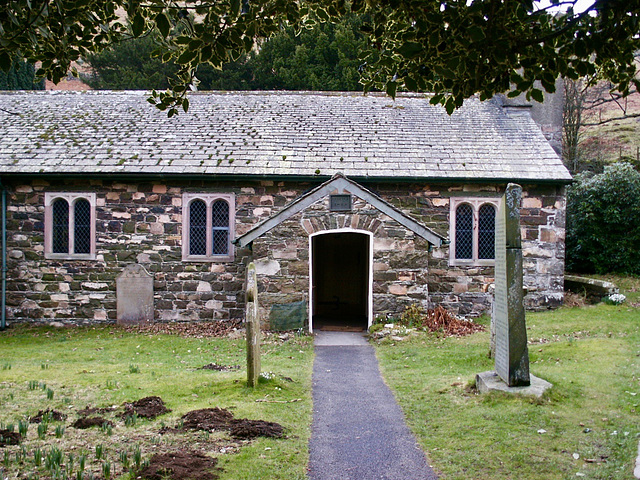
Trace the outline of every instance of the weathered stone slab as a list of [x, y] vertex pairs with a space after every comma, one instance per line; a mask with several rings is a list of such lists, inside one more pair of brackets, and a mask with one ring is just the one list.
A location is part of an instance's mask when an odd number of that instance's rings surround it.
[[247, 349], [247, 383], [249, 387], [254, 387], [258, 385], [261, 367], [260, 350], [260, 324], [258, 314], [258, 295], [256, 269], [254, 264], [250, 263], [247, 269], [246, 298], [246, 314], [245, 318]]
[[497, 373], [509, 387], [529, 385], [530, 380], [524, 303], [523, 280], [523, 264], [521, 242], [519, 209], [522, 201], [522, 189], [519, 185], [509, 184], [501, 200], [496, 219], [495, 254], [495, 293], [493, 326], [495, 330], [495, 368]]
[[305, 326], [307, 319], [307, 301], [299, 301], [287, 304], [274, 304], [271, 309], [269, 316], [269, 325], [271, 330], [278, 331], [292, 330], [302, 328]]
[[128, 325], [145, 323], [153, 321], [154, 317], [154, 277], [142, 265], [136, 264], [131, 264], [126, 266], [124, 270], [116, 279], [117, 315], [117, 324]]
[[476, 379], [476, 387], [480, 393], [486, 393], [492, 391], [502, 391], [510, 393], [518, 393], [518, 394], [534, 396], [539, 398], [543, 395], [545, 391], [552, 387], [552, 383], [530, 374], [530, 384], [526, 386], [508, 386], [494, 370], [477, 374]]
[[564, 284], [565, 290], [569, 290], [576, 293], [582, 293], [594, 295], [605, 296], [617, 293], [619, 293], [619, 288], [614, 284], [610, 282], [591, 278], [571, 275], [565, 275]]

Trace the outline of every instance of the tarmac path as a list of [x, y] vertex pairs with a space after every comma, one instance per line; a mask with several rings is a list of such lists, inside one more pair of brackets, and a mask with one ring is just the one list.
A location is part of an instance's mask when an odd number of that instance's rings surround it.
[[350, 332], [320, 332], [316, 337], [316, 355], [313, 371], [313, 419], [310, 446], [309, 480], [434, 480], [438, 478], [428, 464], [424, 453], [406, 425], [404, 417], [392, 393], [382, 379], [373, 347], [368, 345], [362, 334]]

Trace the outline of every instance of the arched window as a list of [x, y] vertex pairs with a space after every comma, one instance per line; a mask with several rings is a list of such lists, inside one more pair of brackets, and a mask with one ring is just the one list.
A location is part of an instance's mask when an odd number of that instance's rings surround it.
[[207, 217], [206, 212], [207, 208], [205, 202], [201, 200], [195, 200], [190, 204], [189, 211], [189, 255], [206, 255], [207, 237]]
[[230, 194], [196, 194], [189, 193], [183, 195], [183, 216], [185, 223], [183, 230], [183, 261], [232, 261], [234, 253], [231, 241], [232, 237], [235, 218], [235, 209], [234, 196]]
[[450, 265], [493, 265], [495, 257], [495, 225], [498, 199], [483, 197], [467, 197], [465, 198], [452, 198], [450, 204], [451, 230]]
[[92, 193], [61, 193], [45, 192], [45, 258], [82, 259], [95, 259], [95, 211], [96, 195]]
[[79, 254], [89, 254], [91, 246], [91, 207], [89, 201], [81, 197], [80, 199], [76, 200], [74, 206], [74, 253]]
[[478, 259], [495, 259], [495, 226], [496, 210], [494, 205], [486, 203], [481, 205], [478, 212]]
[[69, 204], [66, 199], [58, 198], [52, 203], [52, 252], [54, 253], [69, 254]]
[[471, 205], [465, 203], [458, 206], [456, 210], [456, 233], [455, 258], [460, 259], [473, 259], [473, 210]]
[[227, 255], [229, 250], [229, 204], [223, 200], [217, 200], [212, 205], [212, 238], [213, 242], [212, 251], [212, 255]]

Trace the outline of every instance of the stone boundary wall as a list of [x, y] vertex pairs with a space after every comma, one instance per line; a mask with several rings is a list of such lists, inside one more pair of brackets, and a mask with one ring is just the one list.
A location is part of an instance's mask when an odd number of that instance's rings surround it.
[[[311, 182], [237, 181], [231, 182], [170, 179], [165, 181], [145, 180], [140, 183], [87, 177], [68, 179], [37, 178], [28, 180], [3, 179], [8, 186], [7, 244], [8, 260], [7, 305], [8, 321], [80, 323], [116, 322], [115, 279], [129, 263], [141, 263], [154, 277], [155, 319], [159, 321], [194, 321], [244, 317], [244, 267], [252, 257], [259, 271], [259, 285], [266, 310], [270, 304], [309, 299], [308, 234], [321, 230], [348, 227], [374, 232], [374, 315], [394, 316], [400, 313], [405, 305], [416, 301], [428, 306], [441, 304], [461, 314], [475, 315], [488, 311], [491, 301], [489, 285], [493, 283], [493, 267], [448, 267], [448, 245], [428, 251], [426, 242], [363, 202], [354, 202], [354, 211], [348, 214], [328, 213], [326, 198], [283, 223], [255, 242], [253, 249], [236, 249], [235, 262], [221, 263], [183, 262], [181, 258], [182, 194], [187, 192], [208, 193], [234, 193], [236, 201], [236, 236], [241, 235], [317, 184]], [[522, 220], [526, 299], [529, 309], [560, 305], [563, 297], [564, 236], [564, 187], [528, 187], [524, 185]], [[44, 193], [48, 191], [75, 192], [95, 192], [97, 196], [96, 215], [97, 219], [96, 260], [44, 260]], [[449, 201], [453, 195], [499, 195], [500, 187], [471, 185], [375, 184], [365, 186], [399, 209], [444, 236], [449, 238]]]

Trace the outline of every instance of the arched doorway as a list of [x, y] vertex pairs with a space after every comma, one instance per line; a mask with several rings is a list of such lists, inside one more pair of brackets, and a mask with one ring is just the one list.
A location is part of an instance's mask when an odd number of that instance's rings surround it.
[[311, 283], [310, 308], [310, 330], [365, 330], [371, 324], [372, 308], [372, 233], [352, 230], [333, 230], [313, 234], [310, 239], [310, 279]]

